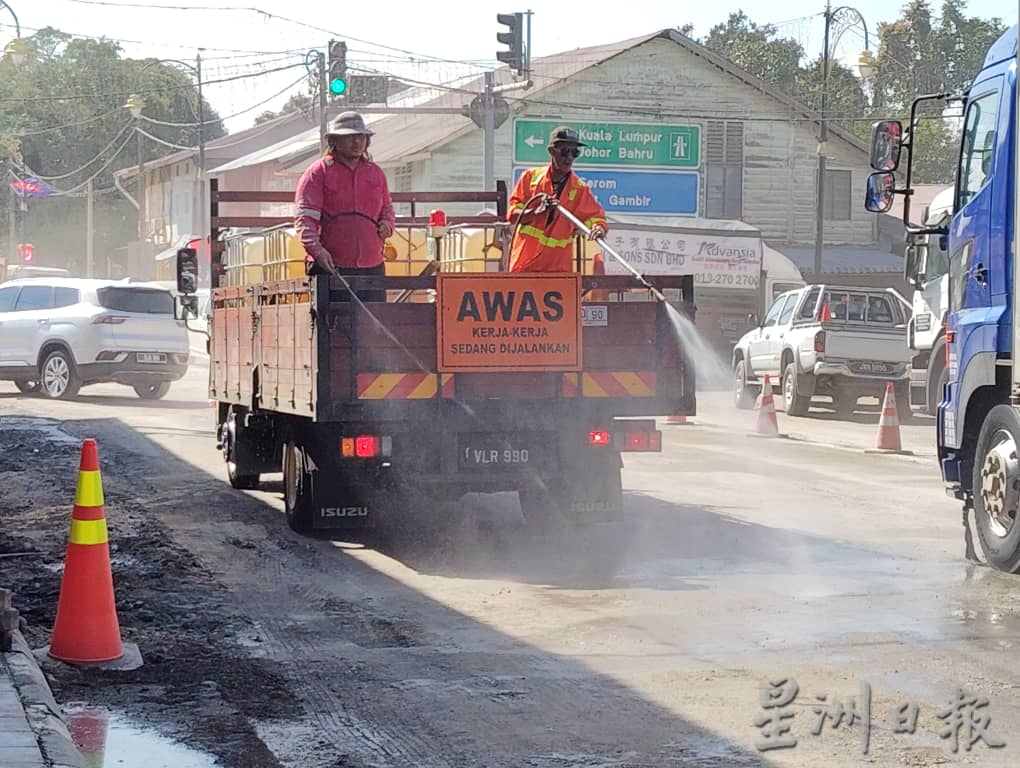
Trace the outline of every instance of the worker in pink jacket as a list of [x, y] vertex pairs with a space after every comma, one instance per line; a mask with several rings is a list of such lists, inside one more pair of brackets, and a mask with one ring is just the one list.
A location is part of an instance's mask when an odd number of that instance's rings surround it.
[[[371, 160], [367, 152], [372, 134], [358, 112], [344, 112], [337, 117], [326, 135], [328, 146], [326, 155], [306, 169], [298, 184], [296, 192], [296, 228], [306, 252], [306, 267], [309, 274], [327, 274], [331, 266], [343, 276], [385, 275], [383, 248], [385, 242], [394, 232], [395, 216], [386, 178], [381, 168]], [[362, 301], [386, 301], [386, 290], [357, 291]]]

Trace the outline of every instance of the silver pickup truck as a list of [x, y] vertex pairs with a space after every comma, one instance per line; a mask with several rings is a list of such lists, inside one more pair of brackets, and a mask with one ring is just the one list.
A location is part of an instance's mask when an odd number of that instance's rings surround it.
[[852, 413], [860, 396], [883, 396], [888, 381], [894, 381], [898, 412], [903, 419], [909, 418], [909, 362], [911, 355], [906, 336], [911, 307], [894, 289], [844, 287], [827, 285], [811, 285], [779, 295], [762, 320], [752, 319], [754, 327], [739, 340], [733, 351], [732, 365], [735, 381], [735, 400], [738, 408], [751, 408], [766, 373], [774, 385], [781, 385], [781, 403], [789, 415], [807, 414], [813, 396], [830, 396], [837, 412], [844, 416]]

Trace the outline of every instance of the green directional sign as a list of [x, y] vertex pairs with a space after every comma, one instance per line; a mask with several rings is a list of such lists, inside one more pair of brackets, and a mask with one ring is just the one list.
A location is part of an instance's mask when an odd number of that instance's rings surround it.
[[551, 131], [560, 125], [566, 124], [578, 131], [581, 139], [587, 146], [581, 149], [582, 154], [575, 162], [580, 166], [599, 166], [632, 168], [697, 169], [700, 163], [700, 125], [637, 124], [627, 123], [580, 123], [568, 121], [517, 119], [514, 126], [514, 152], [513, 161], [515, 165], [536, 165], [548, 163], [549, 157], [546, 149]]

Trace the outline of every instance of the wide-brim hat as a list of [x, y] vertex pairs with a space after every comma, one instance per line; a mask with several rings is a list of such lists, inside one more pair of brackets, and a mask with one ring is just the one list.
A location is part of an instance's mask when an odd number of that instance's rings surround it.
[[561, 126], [556, 128], [551, 132], [548, 146], [551, 147], [557, 144], [566, 143], [575, 144], [582, 147], [587, 146], [580, 138], [579, 134], [576, 130], [566, 126]]
[[368, 129], [363, 116], [359, 112], [350, 111], [342, 113], [335, 118], [332, 124], [326, 131], [326, 136], [335, 135], [363, 135], [370, 136], [374, 135], [372, 131]]

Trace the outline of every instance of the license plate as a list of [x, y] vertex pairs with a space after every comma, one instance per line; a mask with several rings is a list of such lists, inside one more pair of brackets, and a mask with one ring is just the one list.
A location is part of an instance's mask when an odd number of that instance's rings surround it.
[[462, 434], [459, 441], [460, 465], [462, 469], [518, 469], [538, 467], [548, 471], [550, 461], [556, 461], [556, 444], [554, 435], [514, 435]]
[[894, 371], [894, 366], [885, 363], [865, 362], [861, 362], [854, 364], [853, 369], [858, 372], [863, 373], [890, 373]]
[[608, 307], [603, 305], [582, 305], [582, 322], [584, 327], [597, 326], [608, 327]]
[[139, 363], [165, 364], [167, 360], [166, 354], [162, 353], [137, 353], [136, 358]]

